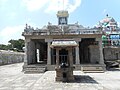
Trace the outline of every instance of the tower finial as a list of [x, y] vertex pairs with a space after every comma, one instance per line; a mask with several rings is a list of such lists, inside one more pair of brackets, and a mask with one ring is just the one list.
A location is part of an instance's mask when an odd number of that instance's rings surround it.
[[106, 16], [108, 17], [108, 13]]

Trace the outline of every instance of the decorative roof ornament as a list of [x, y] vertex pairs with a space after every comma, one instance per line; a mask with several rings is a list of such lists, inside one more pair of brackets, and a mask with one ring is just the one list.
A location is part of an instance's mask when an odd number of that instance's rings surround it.
[[62, 10], [63, 11], [58, 11], [57, 13], [58, 21], [58, 25], [67, 25], [68, 23], [68, 18], [69, 16], [68, 11]]
[[62, 10], [57, 12], [57, 17], [69, 17], [68, 11]]
[[114, 19], [113, 17], [110, 17], [107, 13], [106, 17], [99, 22], [99, 25], [102, 25], [102, 27], [110, 27], [114, 26], [117, 27], [117, 23]]
[[108, 14], [106, 14], [106, 17], [108, 17]]

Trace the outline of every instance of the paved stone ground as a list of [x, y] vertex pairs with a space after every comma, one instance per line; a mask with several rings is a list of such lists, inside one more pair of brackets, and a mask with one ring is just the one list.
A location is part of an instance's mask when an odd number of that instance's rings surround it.
[[0, 66], [0, 90], [120, 90], [120, 69], [116, 70], [107, 71], [104, 73], [84, 73], [80, 71], [74, 71], [75, 79], [75, 81], [73, 82], [68, 82], [64, 83], [60, 82], [55, 82], [55, 71], [49, 71], [45, 73], [37, 74], [24, 74], [24, 73], [20, 71], [22, 71], [22, 67], [23, 63], [17, 63], [19, 64], [14, 64], [10, 65]]

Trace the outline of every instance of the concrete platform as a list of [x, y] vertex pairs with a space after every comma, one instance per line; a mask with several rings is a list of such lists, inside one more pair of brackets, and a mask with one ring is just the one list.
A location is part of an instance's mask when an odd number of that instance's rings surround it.
[[22, 67], [23, 63], [17, 63], [19, 64], [14, 64], [10, 65], [0, 66], [0, 90], [120, 90], [120, 69], [118, 69], [107, 71], [104, 73], [84, 73], [80, 71], [74, 71], [75, 81], [73, 82], [66, 82], [64, 83], [60, 82], [56, 82], [55, 79], [55, 71], [49, 71], [44, 73], [36, 74], [24, 74], [24, 73], [20, 71], [22, 71]]

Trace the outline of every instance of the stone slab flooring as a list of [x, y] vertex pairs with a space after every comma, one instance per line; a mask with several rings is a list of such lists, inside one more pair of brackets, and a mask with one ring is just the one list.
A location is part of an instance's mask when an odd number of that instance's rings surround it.
[[120, 69], [113, 70], [109, 71], [107, 71], [104, 73], [84, 73], [80, 71], [74, 71], [75, 79], [75, 81], [73, 82], [56, 82], [55, 79], [55, 71], [47, 71], [46, 73], [36, 74], [24, 74], [22, 71], [22, 67], [23, 63], [17, 63], [19, 64], [14, 64], [10, 65], [0, 66], [0, 90], [120, 90]]

